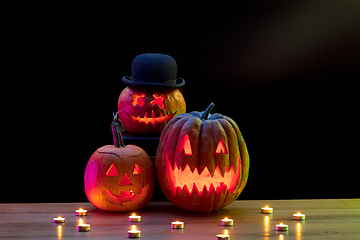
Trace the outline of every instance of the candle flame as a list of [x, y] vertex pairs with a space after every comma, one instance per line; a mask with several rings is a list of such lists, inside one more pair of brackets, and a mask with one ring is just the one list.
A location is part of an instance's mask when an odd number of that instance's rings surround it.
[[301, 214], [299, 211], [297, 214]]
[[79, 210], [82, 211], [84, 209], [80, 208]]
[[133, 212], [132, 216], [136, 216], [135, 212], [134, 214]]
[[228, 230], [224, 230], [224, 235], [228, 235]]
[[282, 226], [284, 224], [282, 223], [278, 224]]
[[84, 224], [83, 218], [82, 220], [81, 217], [78, 221], [78, 225], [80, 225]]
[[228, 218], [226, 217], [223, 219], [228, 220]]
[[270, 208], [268, 207], [270, 206], [265, 206], [266, 209]]

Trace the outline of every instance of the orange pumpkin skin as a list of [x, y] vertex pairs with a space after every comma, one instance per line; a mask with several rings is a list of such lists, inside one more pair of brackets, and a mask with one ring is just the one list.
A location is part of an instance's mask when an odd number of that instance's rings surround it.
[[115, 146], [111, 145], [107, 145], [100, 148], [95, 151], [90, 158], [86, 167], [84, 179], [85, 191], [87, 198], [94, 206], [103, 211], [118, 212], [133, 211], [143, 207], [149, 202], [153, 194], [155, 183], [155, 176], [153, 167], [150, 159], [146, 152], [139, 147], [132, 145], [123, 145], [119, 128], [114, 131], [121, 139], [120, 143], [116, 143]]
[[118, 100], [118, 110], [119, 118], [126, 130], [132, 133], [160, 133], [166, 125], [173, 117], [186, 112], [186, 104], [182, 93], [177, 89], [151, 88], [146, 88], [127, 86], [121, 93]]
[[160, 187], [167, 199], [175, 205], [185, 210], [197, 212], [208, 212], [225, 207], [236, 199], [245, 187], [248, 178], [249, 166], [249, 156], [245, 142], [236, 123], [230, 118], [217, 114], [206, 116], [212, 107], [210, 107], [202, 114], [198, 112], [194, 112], [182, 114], [173, 119], [164, 129], [161, 135], [159, 145], [157, 150], [155, 163]]

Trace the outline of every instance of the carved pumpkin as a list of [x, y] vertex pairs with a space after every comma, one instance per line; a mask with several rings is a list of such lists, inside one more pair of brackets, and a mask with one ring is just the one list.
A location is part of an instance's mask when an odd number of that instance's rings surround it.
[[210, 115], [209, 113], [215, 104], [211, 104], [204, 113], [194, 112], [182, 114], [170, 121], [163, 131], [160, 138], [160, 142], [157, 150], [155, 163], [160, 187], [167, 198], [175, 205], [185, 210], [199, 212], [207, 212], [224, 207], [232, 202], [239, 196], [246, 184], [248, 176], [249, 166], [249, 158], [246, 146], [239, 129], [237, 125], [231, 118], [217, 114]]
[[149, 201], [153, 194], [155, 181], [154, 170], [149, 157], [145, 151], [139, 147], [132, 145], [128, 145], [124, 146], [116, 114], [112, 126], [114, 141], [114, 145], [106, 145], [96, 150], [91, 157], [86, 167], [84, 180], [86, 196], [91, 203], [96, 207], [101, 210], [113, 212], [119, 212], [132, 211], [140, 208], [146, 205]]
[[185, 113], [186, 109], [185, 101], [182, 94], [178, 89], [150, 88], [144, 88], [131, 86], [127, 86], [121, 93], [118, 100], [118, 108], [119, 118], [123, 124], [124, 128], [131, 133], [149, 133], [153, 132], [160, 133], [167, 123], [174, 117], [180, 114]]

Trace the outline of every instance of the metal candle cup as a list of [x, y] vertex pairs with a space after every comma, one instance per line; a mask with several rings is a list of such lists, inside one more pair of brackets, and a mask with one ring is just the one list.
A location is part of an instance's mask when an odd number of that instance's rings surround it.
[[141, 231], [137, 230], [135, 225], [132, 225], [131, 230], [128, 231], [128, 238], [140, 238]]
[[297, 221], [305, 220], [305, 215], [300, 213], [296, 213], [298, 214], [293, 214], [293, 220], [299, 220]]
[[79, 224], [78, 227], [78, 231], [81, 232], [85, 232], [90, 231], [90, 224]]
[[141, 220], [141, 216], [136, 216], [135, 214], [131, 214], [133, 215], [129, 216], [129, 222], [140, 222]]
[[87, 210], [83, 210], [81, 207], [79, 210], [76, 210], [76, 216], [86, 216], [87, 214]]
[[216, 235], [217, 239], [218, 240], [229, 240], [230, 238], [230, 236], [229, 235], [221, 234], [220, 235]]
[[230, 236], [228, 234], [228, 230], [225, 230], [223, 234], [216, 235], [217, 239], [218, 240], [229, 240], [230, 238]]
[[53, 223], [64, 223], [65, 222], [65, 218], [63, 218], [59, 216], [60, 217], [54, 218], [53, 219]]
[[176, 221], [171, 223], [171, 228], [174, 229], [183, 229], [184, 227], [184, 222]]
[[276, 231], [288, 231], [288, 225], [281, 223], [277, 225], [276, 226]]
[[262, 208], [261, 209], [261, 213], [265, 214], [269, 214], [273, 213], [273, 208], [271, 208], [267, 206], [266, 206]]
[[225, 218], [221, 220], [221, 225], [224, 226], [233, 226], [233, 219], [231, 219]]

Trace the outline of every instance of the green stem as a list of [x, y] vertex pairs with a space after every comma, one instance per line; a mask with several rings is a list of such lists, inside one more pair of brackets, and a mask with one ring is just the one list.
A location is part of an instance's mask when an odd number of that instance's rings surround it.
[[200, 119], [203, 120], [207, 120], [208, 117], [212, 109], [213, 109], [215, 105], [212, 101], [211, 103], [203, 113], [204, 114], [202, 114]]
[[125, 147], [121, 133], [120, 128], [121, 122], [118, 118], [118, 113], [116, 113], [115, 115], [114, 113], [114, 118], [112, 123], [111, 126], [113, 136], [114, 146], [114, 147], [118, 148], [122, 148]]

